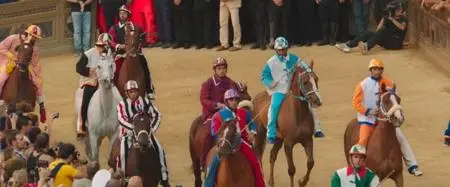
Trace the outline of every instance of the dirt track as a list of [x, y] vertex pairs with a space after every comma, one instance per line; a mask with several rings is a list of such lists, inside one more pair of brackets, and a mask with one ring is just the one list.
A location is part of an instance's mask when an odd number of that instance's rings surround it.
[[[356, 114], [351, 106], [351, 96], [356, 83], [368, 75], [367, 66], [369, 59], [377, 57], [385, 62], [385, 74], [396, 81], [406, 116], [406, 121], [402, 128], [415, 152], [424, 176], [418, 178], [410, 176], [405, 170], [405, 187], [419, 187], [423, 186], [442, 187], [448, 186], [450, 171], [449, 148], [444, 148], [440, 139], [450, 117], [450, 79], [438, 71], [431, 63], [424, 60], [413, 51], [406, 50], [393, 52], [376, 49], [369, 55], [363, 56], [358, 53], [343, 54], [333, 47], [312, 47], [310, 48], [295, 48], [290, 50], [303, 58], [315, 60], [315, 70], [320, 78], [319, 85], [324, 104], [318, 111], [322, 126], [327, 137], [315, 141], [314, 153], [316, 163], [308, 186], [319, 187], [329, 186], [331, 173], [336, 169], [344, 166], [343, 134], [347, 123]], [[200, 111], [199, 94], [200, 84], [211, 75], [211, 61], [218, 56], [226, 57], [230, 63], [229, 76], [236, 80], [243, 80], [248, 84], [250, 93], [254, 95], [264, 89], [258, 78], [263, 65], [273, 53], [272, 51], [244, 50], [235, 53], [198, 50], [171, 50], [151, 49], [145, 51], [156, 87], [157, 105], [163, 115], [163, 121], [157, 136], [167, 152], [171, 183], [190, 187], [194, 185], [188, 149], [188, 134], [190, 123]], [[74, 92], [78, 83], [78, 77], [75, 71], [76, 58], [68, 54], [40, 59], [43, 66], [45, 91], [48, 110], [61, 112], [61, 119], [53, 126], [53, 135], [56, 139], [75, 142], [74, 119]], [[287, 164], [281, 150], [276, 165], [275, 186], [288, 186]], [[306, 169], [305, 154], [299, 144], [293, 152], [297, 169], [296, 180], [302, 176]], [[268, 146], [263, 160], [265, 175], [268, 180], [270, 146]], [[101, 152], [101, 162], [105, 163], [107, 146], [103, 146]], [[394, 186], [389, 180], [384, 186]]]

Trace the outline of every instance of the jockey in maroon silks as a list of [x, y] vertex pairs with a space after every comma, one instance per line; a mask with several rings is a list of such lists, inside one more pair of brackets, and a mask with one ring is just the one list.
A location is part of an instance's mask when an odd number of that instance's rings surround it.
[[[111, 42], [111, 46], [114, 50], [116, 55], [115, 58], [116, 69], [114, 75], [114, 80], [117, 85], [117, 82], [121, 67], [126, 55], [125, 54], [125, 25], [130, 24], [134, 28], [142, 28], [133, 23], [130, 19], [132, 12], [123, 5], [119, 10], [119, 23], [115, 25], [110, 28], [108, 33], [110, 34], [112, 38]], [[151, 100], [154, 100], [154, 87], [152, 83], [149, 68], [145, 57], [142, 52], [142, 46], [140, 46], [138, 50], [139, 51], [138, 55], [140, 58], [140, 64], [144, 72], [146, 88], [146, 92]]]
[[239, 151], [247, 158], [252, 168], [253, 173], [255, 178], [255, 187], [265, 187], [264, 177], [263, 177], [261, 165], [252, 149], [252, 144], [250, 140], [249, 133], [252, 134], [252, 138], [256, 133], [256, 125], [253, 121], [252, 113], [242, 108], [247, 107], [252, 108], [253, 106], [251, 102], [247, 102], [247, 106], [238, 107], [239, 97], [239, 93], [234, 89], [228, 89], [224, 95], [224, 99], [226, 106], [222, 108], [217, 112], [213, 115], [211, 125], [211, 136], [215, 138], [222, 125], [222, 122], [226, 122], [237, 118], [238, 124], [238, 129], [241, 134], [241, 141], [240, 145], [235, 146], [239, 147]]
[[[237, 84], [227, 76], [226, 77], [228, 65], [226, 59], [219, 57], [213, 61], [213, 67], [214, 75], [204, 82], [201, 87], [200, 94], [200, 100], [202, 107], [202, 117], [205, 124], [209, 124], [209, 119], [216, 111], [225, 106], [223, 98], [225, 92], [229, 89], [234, 89], [238, 90]], [[211, 137], [207, 135], [205, 141], [206, 147], [202, 150], [201, 161], [201, 169], [204, 166], [207, 155], [209, 151], [208, 147], [212, 147]], [[208, 127], [208, 131], [210, 130]], [[210, 134], [210, 132], [207, 133]]]

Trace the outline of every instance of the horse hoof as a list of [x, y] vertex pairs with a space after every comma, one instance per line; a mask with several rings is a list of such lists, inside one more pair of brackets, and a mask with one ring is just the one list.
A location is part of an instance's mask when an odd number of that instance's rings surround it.
[[306, 182], [301, 180], [298, 180], [298, 183], [299, 187], [305, 187], [306, 186]]

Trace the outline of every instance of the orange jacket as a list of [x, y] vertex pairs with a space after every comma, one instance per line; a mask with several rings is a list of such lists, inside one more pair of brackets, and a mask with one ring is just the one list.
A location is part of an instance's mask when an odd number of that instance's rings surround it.
[[393, 81], [383, 77], [381, 77], [378, 81], [369, 76], [365, 79], [359, 83], [357, 85], [353, 94], [352, 103], [354, 109], [359, 113], [365, 115], [367, 115], [369, 111], [377, 106], [379, 99], [379, 92], [381, 92], [381, 85], [385, 83], [386, 89], [392, 89], [394, 84]]

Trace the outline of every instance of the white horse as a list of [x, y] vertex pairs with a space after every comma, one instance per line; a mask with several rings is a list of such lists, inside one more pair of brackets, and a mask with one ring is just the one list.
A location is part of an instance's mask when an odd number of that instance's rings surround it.
[[115, 65], [112, 55], [109, 52], [106, 57], [102, 57], [95, 68], [97, 79], [99, 86], [95, 93], [93, 95], [89, 103], [86, 126], [87, 126], [88, 135], [85, 141], [86, 149], [86, 153], [90, 160], [97, 161], [99, 160], [99, 148], [103, 138], [108, 137], [110, 143], [109, 152], [111, 151], [113, 142], [118, 135], [119, 124], [118, 120], [116, 107], [121, 100], [121, 96], [113, 81]]

